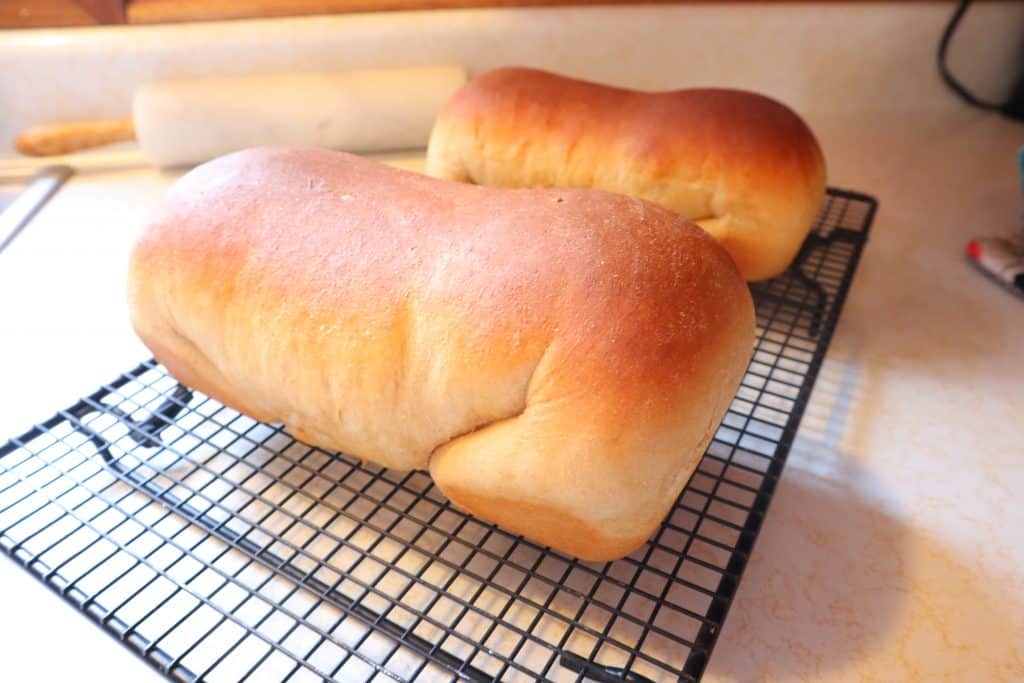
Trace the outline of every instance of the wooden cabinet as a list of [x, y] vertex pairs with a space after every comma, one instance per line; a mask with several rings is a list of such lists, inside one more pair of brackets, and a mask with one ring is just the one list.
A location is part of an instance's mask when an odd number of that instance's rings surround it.
[[477, 7], [561, 5], [622, 4], [650, 4], [651, 0], [364, 0], [2, 0], [0, 4], [0, 28], [56, 27], [119, 24], [137, 24], [234, 19], [373, 11]]

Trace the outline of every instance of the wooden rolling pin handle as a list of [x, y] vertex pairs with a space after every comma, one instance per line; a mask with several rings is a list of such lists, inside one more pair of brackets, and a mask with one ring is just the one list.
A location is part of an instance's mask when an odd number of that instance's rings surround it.
[[72, 123], [49, 124], [31, 127], [19, 134], [14, 143], [15, 149], [22, 154], [30, 156], [50, 156], [61, 155], [114, 143], [135, 140], [134, 126], [130, 118], [116, 120]]

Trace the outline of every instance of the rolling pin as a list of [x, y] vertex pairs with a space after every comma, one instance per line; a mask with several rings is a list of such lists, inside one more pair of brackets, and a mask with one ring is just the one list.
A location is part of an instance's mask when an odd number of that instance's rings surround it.
[[436, 116], [451, 95], [465, 83], [467, 73], [461, 65], [316, 73], [300, 73], [151, 83], [141, 86], [133, 95], [131, 119], [53, 124], [31, 127], [15, 139], [15, 148], [24, 155], [43, 156], [65, 154], [117, 142], [136, 140], [146, 157], [159, 167], [196, 164], [247, 147], [280, 145], [330, 148], [352, 152], [370, 152], [425, 147]]

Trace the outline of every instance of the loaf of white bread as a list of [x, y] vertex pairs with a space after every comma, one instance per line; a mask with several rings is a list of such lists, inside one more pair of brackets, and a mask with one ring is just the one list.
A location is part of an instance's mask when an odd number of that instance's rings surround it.
[[636, 198], [589, 190], [508, 190], [441, 181], [342, 153], [319, 150], [260, 149], [231, 154], [196, 168], [175, 183], [134, 246], [128, 278], [132, 325], [157, 358], [177, 379], [261, 421], [279, 422], [303, 441], [398, 469], [424, 468], [456, 506], [555, 549], [589, 560], [617, 559], [641, 545], [666, 515], [694, 470], [733, 397], [752, 351], [754, 310], [748, 288], [730, 257], [710, 236], [673, 212]]
[[531, 69], [503, 68], [477, 76], [452, 97], [435, 123], [428, 148], [428, 174], [444, 179], [503, 187], [556, 187], [591, 188], [627, 194], [656, 202], [686, 216], [708, 231], [727, 249], [749, 281], [776, 276], [788, 267], [809, 231], [821, 203], [825, 186], [825, 166], [819, 145], [801, 118], [779, 102], [751, 92], [722, 89], [698, 89], [650, 93], [604, 86]]

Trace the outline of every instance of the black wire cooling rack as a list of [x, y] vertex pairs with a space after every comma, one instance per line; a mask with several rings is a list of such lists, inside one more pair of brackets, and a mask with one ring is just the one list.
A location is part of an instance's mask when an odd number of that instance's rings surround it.
[[145, 363], [0, 447], [0, 549], [160, 672], [180, 681], [430, 680], [695, 681], [701, 677], [741, 578], [829, 343], [876, 209], [875, 199], [831, 188], [814, 230], [787, 275], [752, 286], [757, 306], [758, 339], [748, 372], [713, 442], [666, 521], [643, 548], [615, 563], [587, 563], [556, 553], [457, 511], [422, 472], [395, 473], [299, 443], [277, 426], [262, 424], [180, 386], [153, 362]]

